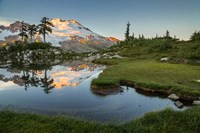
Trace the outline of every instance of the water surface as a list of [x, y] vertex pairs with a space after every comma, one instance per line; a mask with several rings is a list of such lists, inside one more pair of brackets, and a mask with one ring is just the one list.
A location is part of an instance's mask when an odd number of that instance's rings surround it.
[[113, 122], [130, 120], [134, 118], [142, 116], [145, 112], [160, 110], [165, 108], [170, 107], [177, 110], [184, 110], [177, 108], [174, 104], [174, 102], [166, 98], [162, 98], [157, 96], [147, 96], [139, 93], [133, 88], [122, 86], [123, 90], [122, 92], [107, 96], [102, 96], [94, 94], [90, 89], [90, 84], [93, 79], [98, 77], [105, 67], [100, 65], [93, 64], [79, 61], [75, 61], [71, 62], [62, 63], [61, 65], [49, 66], [39, 68], [31, 67], [22, 67], [8, 66], [5, 68], [0, 68], [0, 105], [2, 109], [6, 107], [27, 112], [34, 112], [47, 114], [52, 115], [62, 114], [91, 120], [107, 122], [109, 121]]

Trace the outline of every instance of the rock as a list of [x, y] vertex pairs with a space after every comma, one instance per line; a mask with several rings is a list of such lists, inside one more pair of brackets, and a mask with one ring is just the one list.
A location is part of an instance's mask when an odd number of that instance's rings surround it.
[[195, 81], [199, 83], [200, 83], [200, 79], [198, 80]]
[[5, 64], [7, 65], [0, 65], [0, 68], [6, 68], [10, 66], [11, 65]]
[[9, 50], [10, 48], [10, 46], [6, 46], [6, 50]]
[[106, 53], [101, 56], [106, 57], [109, 55]]
[[79, 60], [82, 58], [80, 56], [76, 56], [76, 59]]
[[118, 55], [114, 55], [113, 58], [122, 58], [122, 57]]
[[55, 50], [54, 54], [58, 55], [62, 53], [60, 51], [56, 51]]
[[89, 53], [87, 56], [89, 57], [93, 55], [93, 53]]
[[113, 59], [113, 57], [111, 56], [106, 57], [109, 59]]
[[174, 100], [178, 100], [180, 98], [175, 94], [171, 94], [167, 97], [170, 99]]
[[96, 55], [96, 59], [98, 59], [102, 57], [100, 56], [102, 55], [98, 54]]
[[31, 56], [33, 52], [30, 50], [29, 53]]
[[92, 56], [82, 59], [85, 61], [89, 61], [90, 62], [96, 59], [96, 56]]
[[184, 105], [182, 102], [178, 101], [177, 100], [174, 104], [179, 108], [182, 108]]
[[196, 105], [200, 105], [200, 100], [198, 101], [193, 101], [193, 104]]
[[8, 64], [12, 63], [12, 61], [8, 60], [10, 61], [5, 62]]
[[112, 56], [107, 54], [104, 54], [103, 57], [109, 59], [117, 59], [115, 58], [119, 59], [117, 58], [122, 58], [122, 57], [116, 54]]
[[169, 60], [169, 58], [167, 57], [163, 57], [165, 58], [161, 58], [160, 61], [165, 61], [165, 62]]

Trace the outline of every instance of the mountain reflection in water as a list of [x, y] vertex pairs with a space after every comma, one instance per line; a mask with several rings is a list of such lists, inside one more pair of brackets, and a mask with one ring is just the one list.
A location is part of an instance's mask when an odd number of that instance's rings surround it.
[[[24, 86], [24, 89], [27, 90], [31, 87], [39, 87], [43, 88], [43, 91], [47, 94], [51, 93], [52, 88], [53, 89], [61, 89], [66, 86], [75, 87], [79, 85], [82, 81], [88, 78], [103, 69], [103, 66], [98, 65], [90, 63], [87, 63], [79, 61], [75, 61], [68, 63], [64, 63], [61, 65], [50, 66], [44, 67], [38, 69], [33, 66], [32, 67], [28, 66], [17, 68], [13, 63], [12, 65], [7, 67], [8, 68], [0, 68], [0, 82], [0, 86], [6, 86], [3, 84], [5, 84], [9, 85], [6, 83], [12, 84], [12, 83], [16, 84], [20, 86]], [[6, 89], [6, 87], [4, 88], [1, 87], [0, 89]]]

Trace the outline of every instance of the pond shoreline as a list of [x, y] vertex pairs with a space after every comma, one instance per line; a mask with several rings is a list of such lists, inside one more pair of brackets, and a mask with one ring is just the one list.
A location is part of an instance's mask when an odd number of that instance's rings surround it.
[[[102, 95], [111, 95], [117, 93], [119, 93], [121, 91], [120, 86], [125, 86], [134, 88], [137, 92], [138, 91], [145, 93], [150, 93], [155, 94], [159, 96], [161, 95], [167, 98], [170, 94], [177, 93], [170, 90], [164, 90], [162, 89], [158, 90], [160, 89], [147, 88], [139, 86], [130, 81], [122, 80], [121, 80], [119, 84], [120, 85], [113, 86], [109, 86], [105, 87], [107, 86], [102, 87], [95, 85], [91, 85], [91, 90], [95, 93]], [[179, 96], [179, 100], [182, 100], [188, 102], [192, 102], [196, 100], [200, 100], [199, 99], [198, 97], [182, 95], [178, 94], [180, 95], [176, 94]]]
[[154, 60], [135, 60], [131, 58], [126, 59], [99, 59], [100, 63], [108, 62], [112, 62], [115, 64], [109, 66], [100, 74], [98, 78], [93, 80], [91, 86], [94, 90], [100, 92], [104, 92], [106, 89], [111, 90], [117, 89], [115, 90], [118, 91], [118, 87], [122, 85], [132, 87], [139, 91], [151, 93], [155, 93], [159, 95], [163, 95], [167, 97], [172, 94], [177, 96], [178, 100], [182, 100], [191, 102], [200, 101], [200, 93], [198, 84], [195, 79], [199, 79], [198, 73], [199, 71], [199, 67], [190, 65], [182, 64], [175, 64], [159, 62]]

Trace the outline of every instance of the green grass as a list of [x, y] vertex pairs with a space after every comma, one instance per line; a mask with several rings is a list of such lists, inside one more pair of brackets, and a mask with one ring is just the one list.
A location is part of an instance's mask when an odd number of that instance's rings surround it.
[[183, 112], [175, 111], [171, 109], [166, 109], [162, 111], [156, 112], [147, 113], [144, 117], [122, 124], [117, 125], [109, 124], [100, 124], [95, 122], [91, 122], [63, 117], [65, 116], [49, 116], [32, 114], [16, 113], [8, 111], [0, 111], [0, 132], [4, 133], [9, 132], [9, 133], [38, 132], [42, 132], [55, 133], [59, 132], [74, 133], [175, 133], [173, 132], [180, 133], [198, 133], [200, 130], [200, 107], [194, 107]]
[[[110, 60], [115, 65], [108, 66], [108, 68], [104, 70], [104, 72], [100, 74], [98, 78], [93, 80], [92, 82], [92, 86], [96, 89], [100, 88], [100, 89], [104, 88], [115, 87], [120, 85], [120, 81], [126, 81], [134, 84], [139, 87], [148, 88], [156, 90], [160, 90], [167, 91], [170, 93], [174, 92], [175, 93], [180, 96], [196, 97], [200, 97], [200, 90], [199, 83], [193, 81], [200, 79], [200, 67], [198, 66], [191, 65], [187, 64], [177, 64], [163, 63], [152, 60], [138, 60], [132, 59], [128, 58], [130, 59], [118, 59]], [[106, 61], [108, 62], [109, 60], [107, 59], [102, 60], [100, 59], [99, 63], [103, 63]]]
[[199, 59], [200, 55], [198, 55], [198, 48], [200, 45], [193, 42], [171, 41], [169, 43], [170, 47], [166, 49], [162, 50], [160, 50], [160, 48], [162, 45], [162, 41], [152, 40], [147, 40], [149, 39], [145, 40], [137, 40], [129, 42], [121, 42], [120, 44], [112, 46], [112, 47], [103, 51], [101, 51], [101, 53], [105, 53], [112, 52], [110, 53], [118, 52], [121, 56], [126, 57], [137, 59], [153, 59], [157, 60], [161, 58], [162, 57], [170, 57], [171, 59], [170, 61], [174, 63], [179, 63], [184, 60], [188, 61], [189, 60], [195, 59]]
[[[102, 54], [107, 53], [112, 54], [117, 53], [122, 56], [127, 58], [119, 59], [99, 59], [93, 62], [108, 65], [108, 68], [100, 75], [98, 79], [94, 79], [92, 82], [92, 86], [93, 90], [98, 89], [98, 91], [112, 88], [117, 88], [122, 81], [141, 89], [145, 90], [161, 92], [166, 94], [175, 93], [180, 96], [184, 99], [190, 100], [197, 99], [200, 95], [200, 84], [194, 81], [200, 79], [200, 73], [199, 60], [200, 62], [199, 47], [200, 45], [191, 41], [179, 41], [171, 39], [158, 38], [156, 39], [137, 39], [128, 41], [124, 41], [106, 50], [99, 52]], [[171, 59], [166, 63], [161, 63], [160, 59], [164, 57], [168, 57]]]

